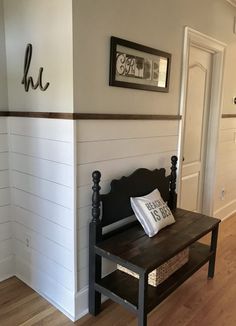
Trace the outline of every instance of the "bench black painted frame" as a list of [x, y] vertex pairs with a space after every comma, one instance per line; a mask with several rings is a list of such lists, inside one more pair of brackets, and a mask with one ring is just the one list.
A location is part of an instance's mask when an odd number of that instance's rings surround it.
[[[146, 169], [139, 169], [129, 176], [111, 182], [111, 191], [107, 194], [100, 194], [100, 184], [101, 174], [98, 170], [93, 172], [92, 220], [89, 229], [89, 312], [94, 315], [99, 314], [101, 307], [101, 293], [118, 303], [123, 305], [137, 315], [139, 326], [147, 326], [147, 314], [153, 309], [195, 272], [209, 261], [208, 278], [213, 278], [214, 274], [218, 232], [220, 220], [200, 214], [176, 208], [177, 197], [176, 192], [176, 174], [177, 156], [171, 156], [171, 175], [165, 176], [165, 169], [151, 171]], [[103, 235], [103, 228], [134, 214], [130, 204], [130, 196], [142, 196], [158, 188], [163, 198], [167, 202], [175, 217], [176, 223], [167, 227], [152, 238], [147, 237], [138, 222], [133, 222]], [[181, 268], [156, 288], [148, 285], [148, 274], [169, 259], [188, 246], [190, 247], [190, 261]], [[102, 256], [139, 274], [139, 280], [118, 270], [102, 278]], [[212, 233], [210, 247], [196, 241], [211, 231]], [[102, 202], [102, 218], [99, 210]]]

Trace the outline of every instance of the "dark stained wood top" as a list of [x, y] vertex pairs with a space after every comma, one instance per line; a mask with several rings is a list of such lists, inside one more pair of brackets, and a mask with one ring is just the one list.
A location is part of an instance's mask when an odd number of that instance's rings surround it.
[[182, 116], [180, 115], [170, 115], [150, 114], [119, 114], [99, 113], [74, 113], [74, 119], [83, 120], [81, 119], [98, 120], [181, 120]]
[[103, 241], [96, 245], [95, 251], [99, 254], [125, 266], [137, 272], [143, 270], [150, 272], [188, 246], [196, 241], [209, 232], [220, 223], [219, 219], [214, 218], [197, 213], [192, 212], [181, 209], [176, 209], [174, 216], [177, 222], [161, 230], [156, 236], [149, 238], [144, 232], [141, 226], [139, 225], [134, 226]]
[[222, 114], [222, 118], [236, 118], [236, 114]]
[[180, 115], [170, 115], [148, 114], [120, 114], [98, 113], [81, 113], [59, 112], [45, 112], [23, 111], [0, 111], [0, 116], [21, 117], [35, 118], [58, 119], [83, 120], [181, 120], [182, 116]]
[[[212, 254], [210, 251], [209, 246], [195, 242], [190, 248], [190, 257], [188, 263], [179, 269], [166, 280], [156, 287], [148, 285], [147, 296], [148, 294], [147, 303], [147, 312], [151, 311], [157, 305], [162, 301], [179, 286], [207, 262]], [[136, 314], [138, 311], [138, 299], [139, 283], [137, 279], [123, 272], [117, 270], [105, 277], [96, 284], [95, 283], [95, 288], [111, 298], [118, 303], [123, 304]]]

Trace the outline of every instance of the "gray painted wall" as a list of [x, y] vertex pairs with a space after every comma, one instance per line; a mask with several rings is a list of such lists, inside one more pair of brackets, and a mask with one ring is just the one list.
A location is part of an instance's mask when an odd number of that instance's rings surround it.
[[[179, 100], [181, 77], [181, 68], [184, 28], [187, 25], [201, 32], [213, 37], [230, 45], [226, 58], [226, 65], [224, 111], [233, 110], [231, 103], [232, 94], [236, 94], [235, 89], [232, 85], [232, 81], [236, 84], [235, 70], [230, 63], [236, 52], [236, 37], [233, 33], [234, 18], [236, 11], [226, 0], [181, 0], [177, 1], [171, 0], [150, 0], [146, 1], [138, 0], [101, 0], [97, 1], [91, 0], [73, 0], [74, 66], [75, 112], [131, 113], [176, 114], [179, 109]], [[172, 53], [172, 64], [170, 82], [170, 89], [168, 94], [112, 87], [108, 87], [109, 69], [109, 45], [111, 35], [119, 37]]]

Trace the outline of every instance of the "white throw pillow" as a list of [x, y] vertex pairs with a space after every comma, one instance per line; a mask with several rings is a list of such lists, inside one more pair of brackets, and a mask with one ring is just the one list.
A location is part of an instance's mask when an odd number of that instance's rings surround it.
[[152, 237], [160, 231], [160, 230], [168, 225], [173, 224], [175, 220], [168, 206], [164, 201], [161, 196], [159, 191], [156, 189], [148, 194], [144, 196], [140, 197], [131, 197], [130, 199], [132, 208], [137, 218], [141, 224], [146, 234], [150, 237]]

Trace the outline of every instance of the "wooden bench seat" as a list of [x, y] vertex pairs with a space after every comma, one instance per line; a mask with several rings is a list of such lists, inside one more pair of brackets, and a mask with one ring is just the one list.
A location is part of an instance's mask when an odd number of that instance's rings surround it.
[[124, 266], [127, 262], [133, 271], [139, 271], [141, 269], [149, 273], [161, 265], [175, 255], [211, 231], [219, 222], [219, 220], [200, 214], [191, 212], [181, 209], [177, 209], [173, 212], [176, 222], [172, 225], [168, 226], [160, 231], [157, 235], [150, 239], [145, 233], [140, 225], [134, 226], [116, 234], [110, 238], [99, 243], [95, 247], [95, 252], [100, 255]]

